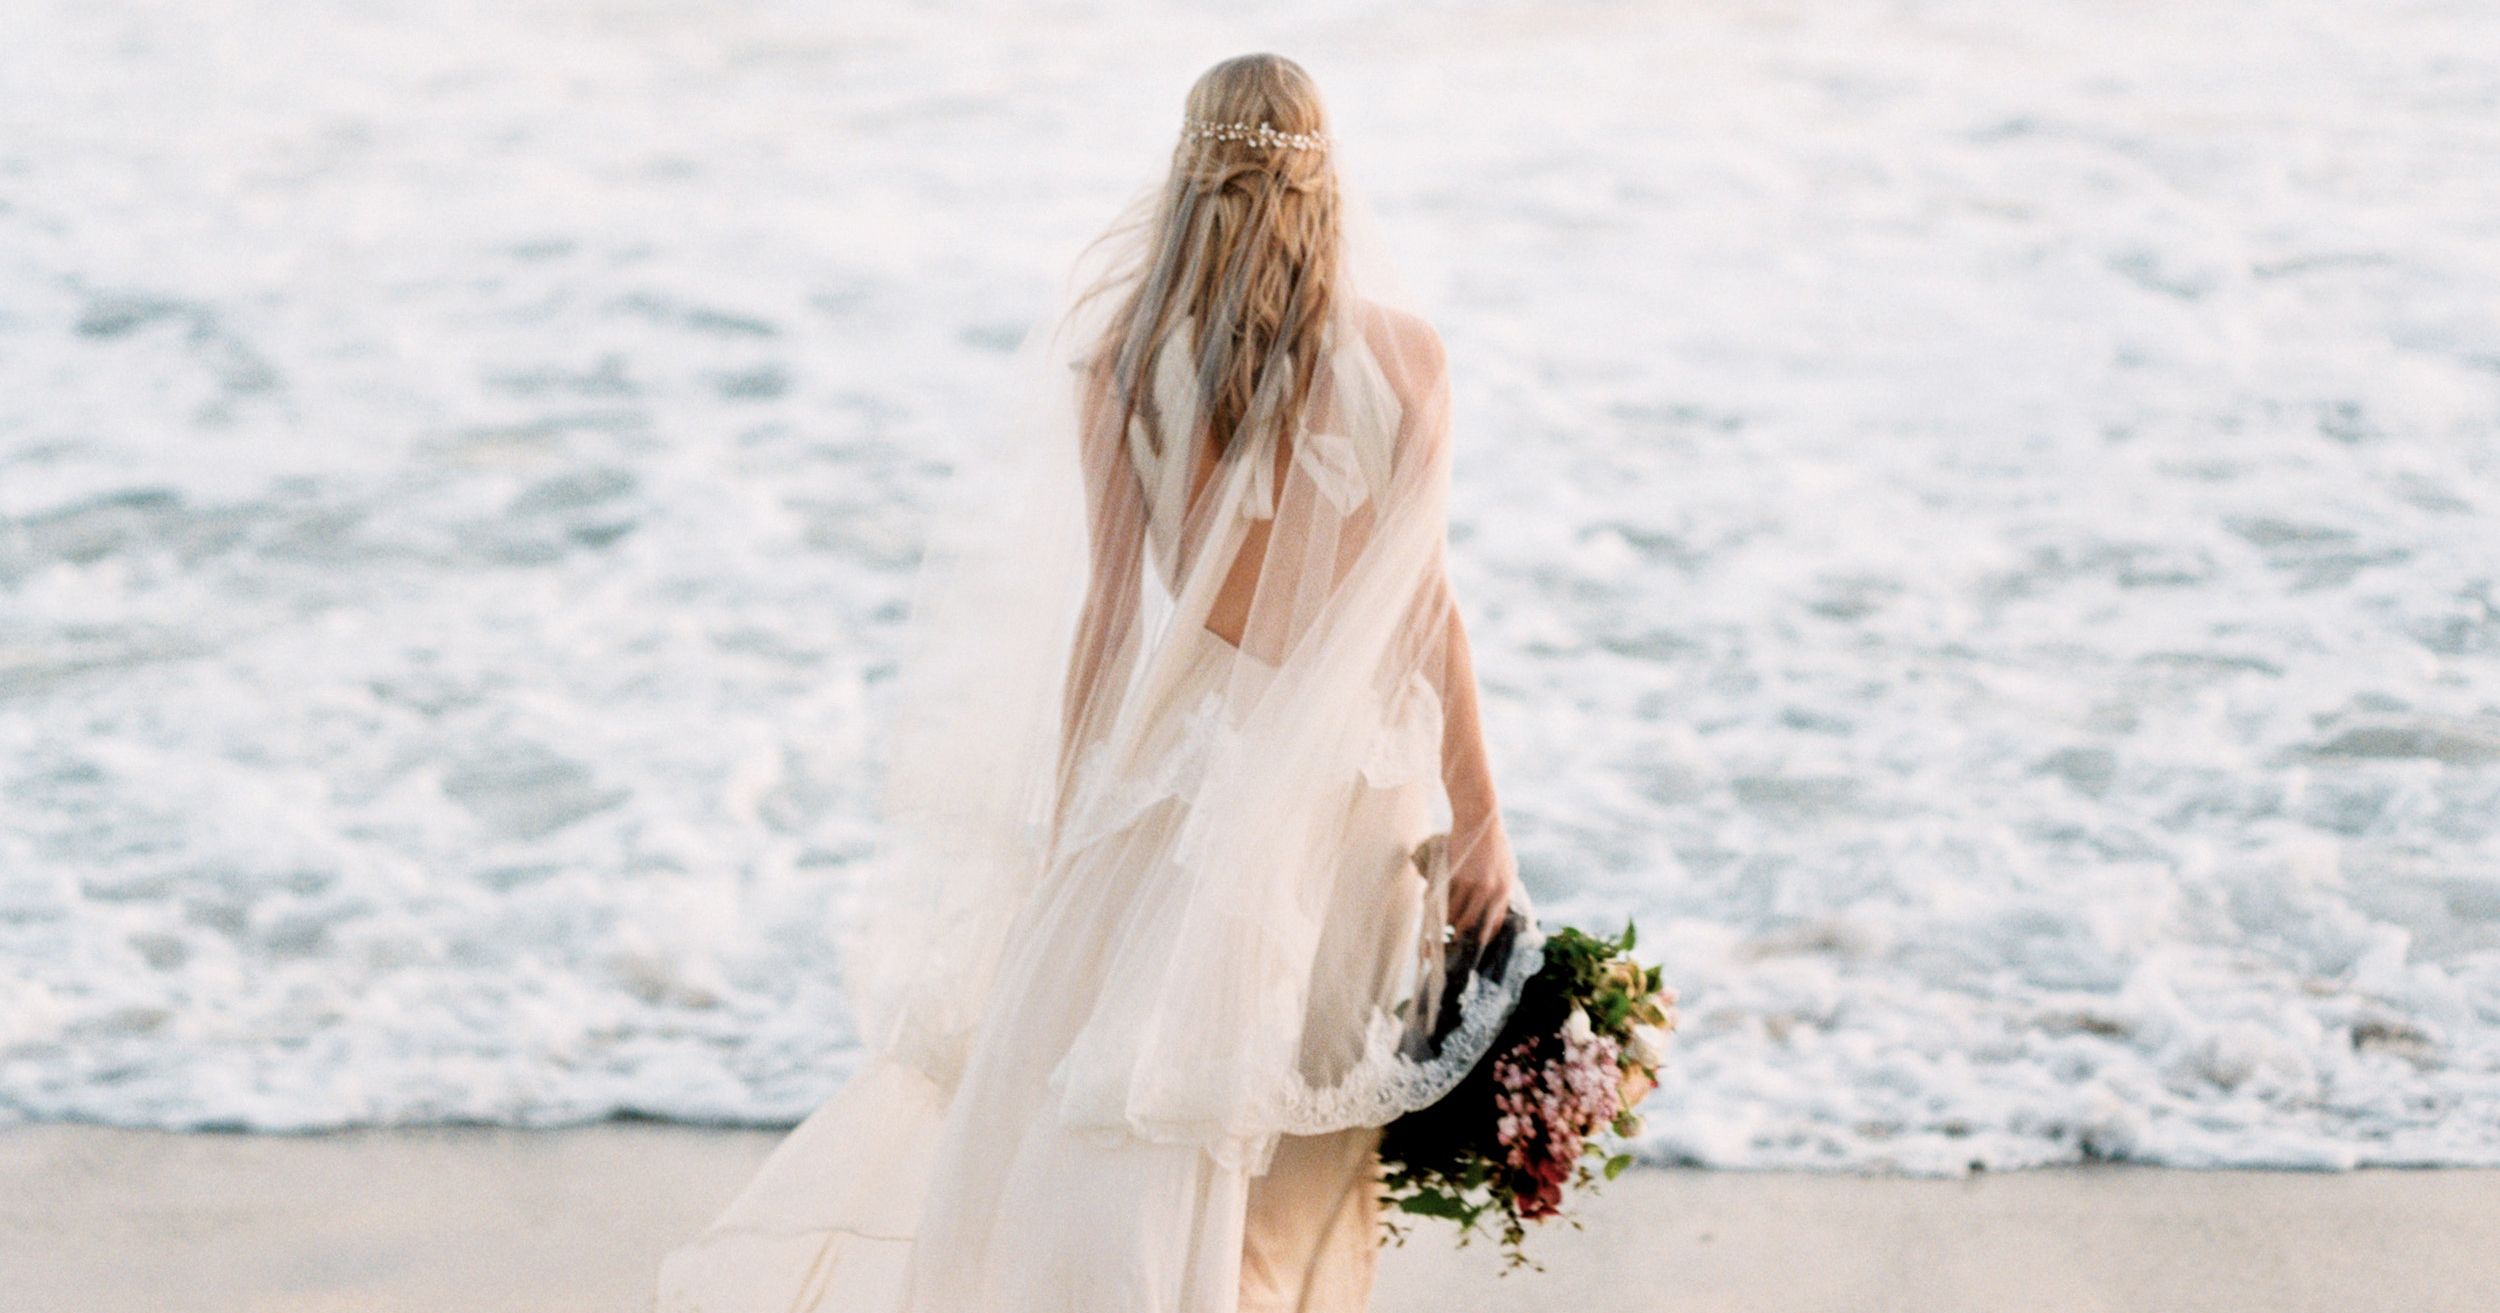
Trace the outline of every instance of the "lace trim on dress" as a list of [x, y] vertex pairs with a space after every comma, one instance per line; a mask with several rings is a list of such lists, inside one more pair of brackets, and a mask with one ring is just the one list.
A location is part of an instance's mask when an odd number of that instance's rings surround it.
[[1194, 781], [1204, 778], [1224, 719], [1224, 699], [1220, 690], [1208, 690], [1184, 713], [1175, 741], [1144, 769], [1113, 772], [1114, 744], [1100, 743], [1088, 750], [1076, 771], [1074, 818], [1063, 840], [1062, 854], [1080, 851], [1121, 831], [1161, 800], [1185, 795]]
[[1403, 1026], [1387, 1013], [1375, 1011], [1363, 1056], [1336, 1085], [1322, 1091], [1290, 1076], [1281, 1102], [1288, 1133], [1317, 1134], [1360, 1125], [1383, 1125], [1400, 1115], [1432, 1104], [1453, 1089], [1480, 1061], [1509, 1018], [1527, 981], [1542, 967], [1544, 935], [1530, 919], [1513, 948], [1498, 981], [1474, 974], [1459, 996], [1459, 1018], [1433, 1057], [1419, 1063], [1401, 1053]]
[[[1291, 1070], [1284, 1074], [1278, 1099], [1285, 1132], [1305, 1136], [1365, 1125], [1379, 1125], [1438, 1100], [1461, 1081], [1484, 1055], [1510, 1016], [1527, 980], [1543, 965], [1543, 935], [1530, 918], [1514, 942], [1498, 978], [1473, 972], [1455, 1003], [1458, 1016], [1432, 1057], [1419, 1061], [1405, 1053], [1408, 1022], [1375, 1008], [1360, 1059], [1329, 1087], [1316, 1089]], [[1175, 740], [1146, 767], [1112, 774], [1113, 744], [1098, 744], [1081, 762], [1076, 779], [1081, 803], [1061, 851], [1072, 854], [1117, 834], [1163, 799], [1186, 796], [1205, 775], [1228, 730], [1221, 691], [1208, 690], [1183, 713]], [[1437, 756], [1441, 711], [1438, 693], [1418, 674], [1402, 686], [1379, 747], [1363, 772], [1376, 787], [1400, 782], [1420, 772], [1414, 762]]]

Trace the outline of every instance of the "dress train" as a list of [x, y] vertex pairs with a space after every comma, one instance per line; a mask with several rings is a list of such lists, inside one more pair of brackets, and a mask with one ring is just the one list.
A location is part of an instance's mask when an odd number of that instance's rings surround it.
[[[700, 1236], [666, 1256], [659, 1273], [658, 1313], [1357, 1313], [1368, 1305], [1377, 1254], [1378, 1127], [1278, 1138], [1249, 1152], [1216, 1153], [1198, 1144], [1158, 1142], [1064, 1120], [1053, 1075], [1125, 935], [1152, 934], [1175, 872], [1119, 858], [1121, 844], [1153, 852], [1184, 803], [1170, 798], [1141, 814], [1101, 860], [1071, 864], [1059, 885], [1037, 887], [1022, 910], [998, 986], [953, 1094], [894, 1056], [876, 1055], [773, 1150], [748, 1186]], [[1181, 711], [1240, 653], [1202, 630], [1194, 659], [1180, 663], [1159, 701], [1168, 735], [1183, 734]]]

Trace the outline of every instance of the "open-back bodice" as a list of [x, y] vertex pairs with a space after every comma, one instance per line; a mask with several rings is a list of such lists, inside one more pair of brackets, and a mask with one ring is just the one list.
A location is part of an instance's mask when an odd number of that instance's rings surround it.
[[[1254, 436], [1247, 449], [1223, 453], [1224, 466], [1199, 478], [1200, 462], [1209, 455], [1207, 437], [1198, 431], [1201, 400], [1189, 347], [1193, 318], [1182, 316], [1158, 356], [1152, 388], [1163, 440], [1157, 444], [1142, 411], [1130, 418], [1126, 446], [1145, 492], [1146, 544], [1158, 577], [1168, 591], [1185, 575], [1201, 535], [1223, 542], [1230, 519], [1273, 520], [1280, 505], [1275, 442], [1287, 442], [1285, 483], [1307, 478], [1321, 503], [1313, 511], [1347, 521], [1387, 490], [1402, 407], [1360, 331], [1340, 331], [1343, 320], [1332, 320], [1325, 332], [1317, 377], [1287, 436], [1273, 429]], [[1189, 526], [1194, 491], [1200, 497], [1228, 497], [1233, 504], [1207, 507], [1216, 513], [1202, 527]]]

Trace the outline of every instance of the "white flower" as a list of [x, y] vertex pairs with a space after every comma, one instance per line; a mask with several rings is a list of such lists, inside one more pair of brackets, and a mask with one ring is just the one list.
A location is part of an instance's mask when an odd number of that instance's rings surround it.
[[1593, 1026], [1584, 1010], [1575, 1006], [1570, 1013], [1563, 1032], [1567, 1042], [1574, 1046], [1586, 1045], [1593, 1037]]
[[1662, 1027], [1636, 1023], [1631, 1028], [1631, 1038], [1627, 1047], [1628, 1054], [1643, 1066], [1654, 1070], [1665, 1063], [1668, 1032]]

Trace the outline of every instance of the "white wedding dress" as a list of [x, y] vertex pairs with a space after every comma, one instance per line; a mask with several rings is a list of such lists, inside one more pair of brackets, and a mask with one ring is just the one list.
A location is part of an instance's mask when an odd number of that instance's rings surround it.
[[848, 913], [845, 972], [862, 1017], [867, 1056], [847, 1084], [790, 1135], [716, 1221], [661, 1264], [660, 1313], [1218, 1313], [1365, 1308], [1377, 1249], [1378, 1128], [1445, 1091], [1481, 1054], [1540, 958], [1533, 930], [1483, 958], [1444, 935], [1450, 862], [1509, 858], [1492, 818], [1453, 812], [1453, 771], [1482, 761], [1473, 679], [1443, 562], [1450, 443], [1446, 370], [1432, 329], [1369, 295], [1350, 258], [1302, 414], [1227, 447], [1177, 440], [1199, 408], [1187, 319], [1172, 327], [1144, 414], [1106, 418], [1099, 300], [1069, 308], [1023, 351], [1033, 398], [988, 452], [956, 462], [956, 502], [923, 567], [887, 766], [884, 849]]

